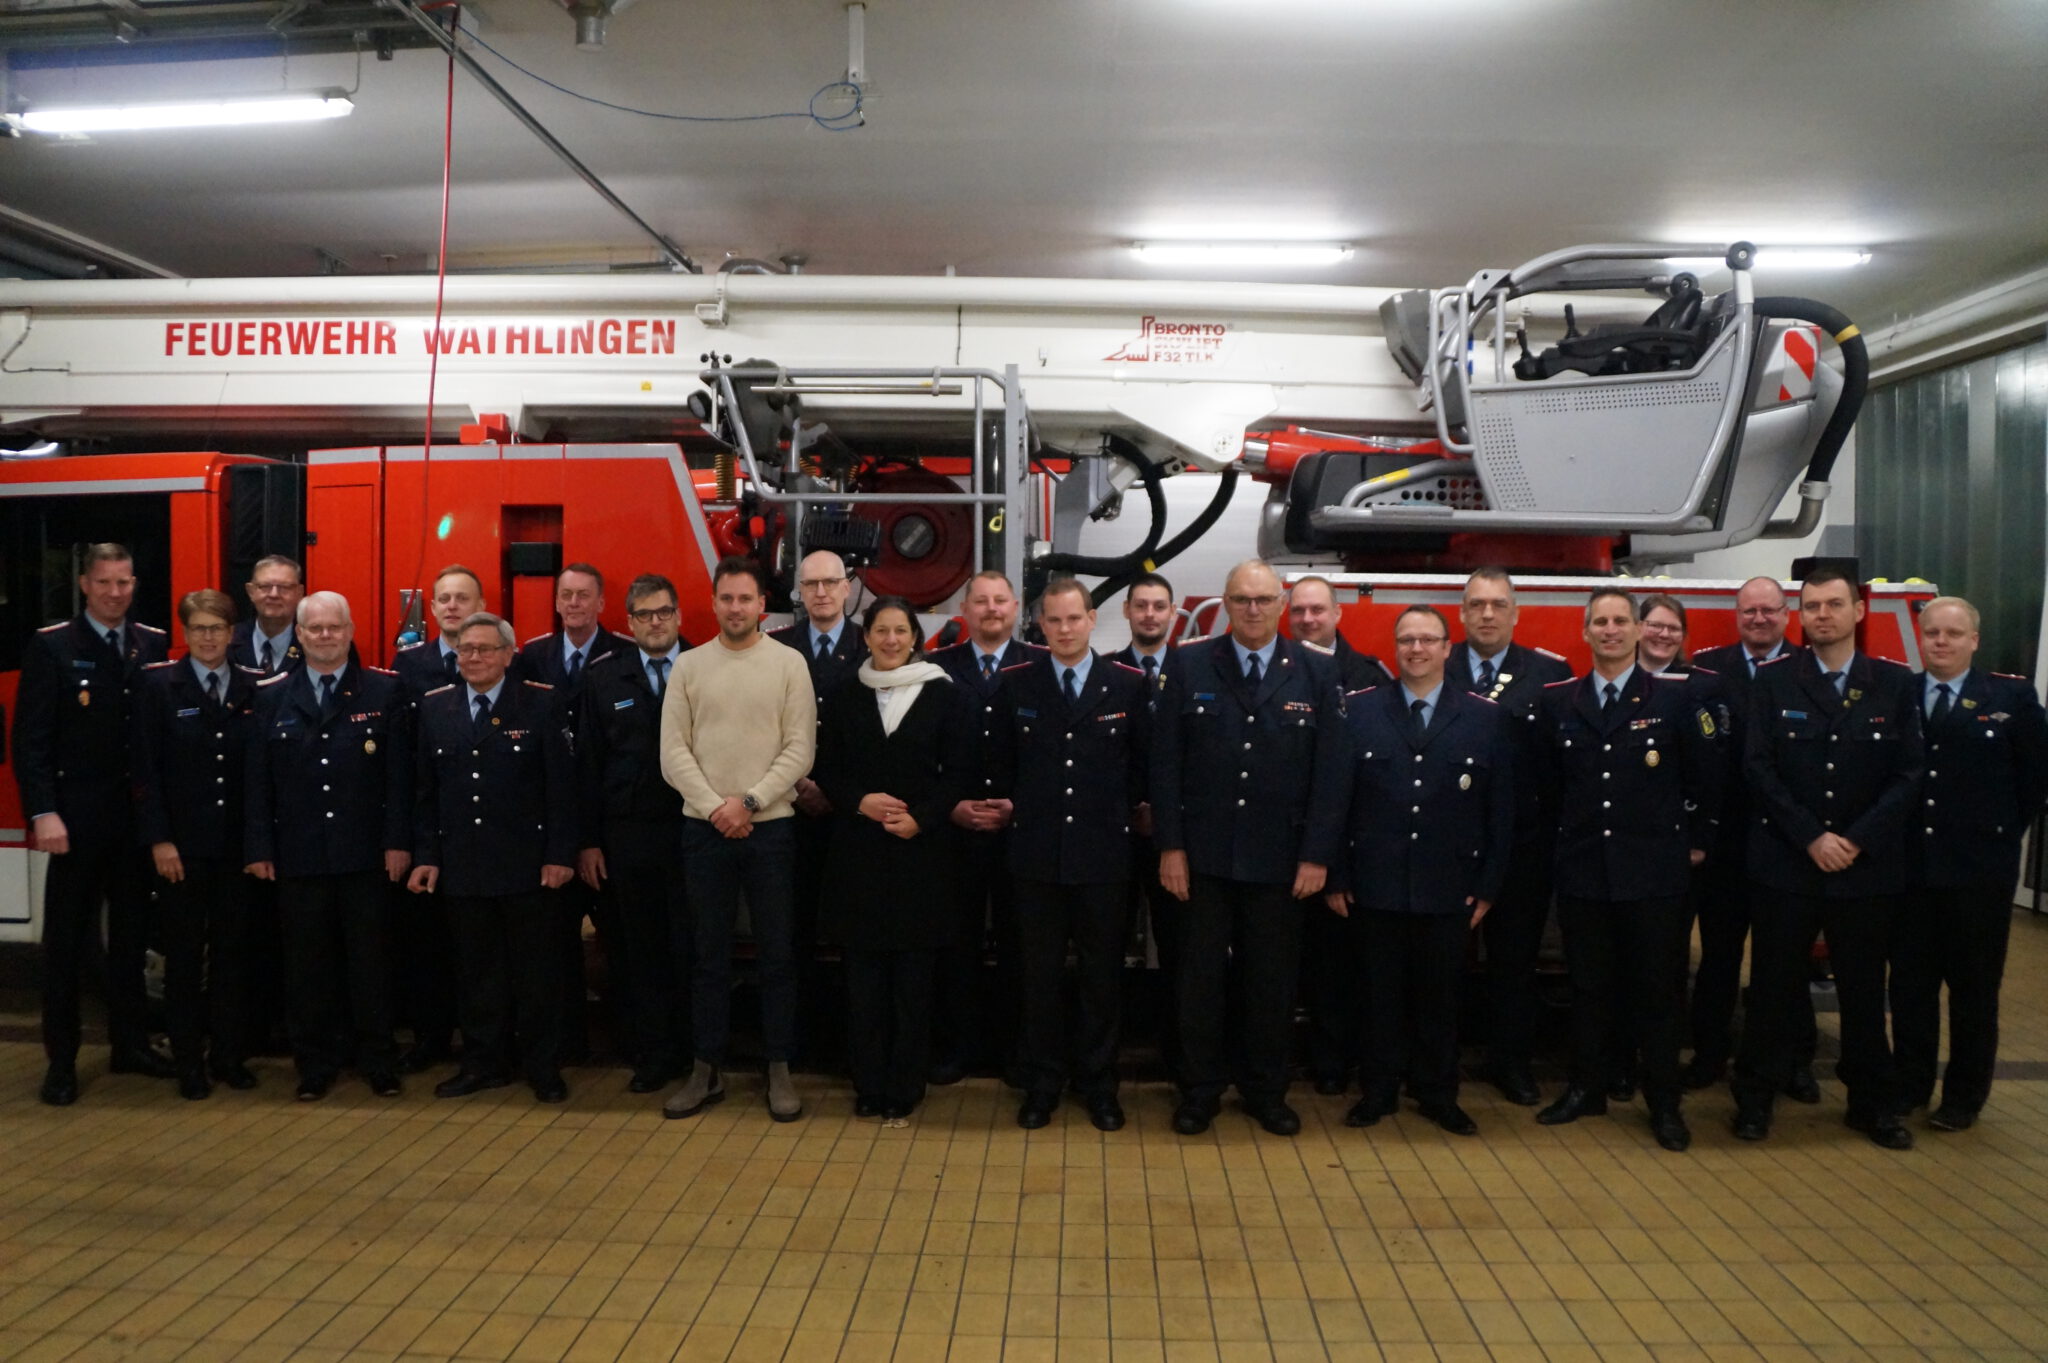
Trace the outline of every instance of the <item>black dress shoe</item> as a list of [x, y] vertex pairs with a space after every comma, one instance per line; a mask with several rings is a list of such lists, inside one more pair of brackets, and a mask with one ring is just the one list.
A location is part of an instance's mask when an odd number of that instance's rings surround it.
[[967, 1073], [965, 1067], [957, 1062], [948, 1061], [933, 1065], [929, 1073], [928, 1077], [930, 1085], [942, 1087], [954, 1085], [962, 1081]]
[[402, 1092], [402, 1086], [398, 1075], [391, 1071], [378, 1070], [368, 1072], [365, 1076], [366, 1081], [374, 1094], [381, 1097], [399, 1097]]
[[1633, 1101], [1636, 1093], [1636, 1085], [1633, 1077], [1625, 1075], [1616, 1078], [1611, 1081], [1608, 1088], [1608, 1100], [1618, 1103], [1628, 1103]]
[[1207, 1131], [1220, 1106], [1215, 1100], [1188, 1098], [1182, 1100], [1176, 1108], [1172, 1120], [1174, 1132], [1186, 1136], [1198, 1135]]
[[1882, 1148], [1898, 1151], [1910, 1150], [1913, 1146], [1913, 1138], [1910, 1131], [1894, 1115], [1857, 1112], [1851, 1112], [1844, 1117], [1845, 1125], [1867, 1135], [1872, 1142]]
[[1538, 1124], [1549, 1125], [1567, 1124], [1585, 1116], [1606, 1115], [1607, 1099], [1603, 1094], [1577, 1087], [1569, 1087], [1561, 1097], [1537, 1114]]
[[296, 1097], [298, 1101], [305, 1102], [318, 1101], [328, 1093], [334, 1082], [334, 1076], [307, 1075], [300, 1078], [296, 1087]]
[[1122, 1129], [1126, 1122], [1125, 1112], [1115, 1094], [1099, 1094], [1087, 1099], [1086, 1106], [1091, 1124], [1099, 1131], [1112, 1132]]
[[211, 1075], [214, 1080], [233, 1090], [242, 1091], [252, 1090], [258, 1086], [257, 1076], [244, 1064], [239, 1062], [214, 1065], [211, 1069]]
[[443, 1047], [415, 1046], [402, 1053], [398, 1062], [398, 1069], [405, 1074], [418, 1074], [453, 1060], [452, 1051]]
[[74, 1065], [51, 1064], [39, 1090], [39, 1101], [52, 1106], [70, 1106], [78, 1100], [79, 1086]]
[[158, 1079], [172, 1079], [178, 1077], [179, 1071], [172, 1059], [150, 1047], [115, 1052], [110, 1058], [109, 1071], [116, 1074], [135, 1074]]
[[507, 1087], [512, 1083], [509, 1077], [502, 1075], [491, 1075], [462, 1071], [436, 1085], [434, 1092], [437, 1098], [457, 1098], [469, 1096], [486, 1090]]
[[211, 1093], [211, 1085], [203, 1070], [183, 1072], [178, 1079], [178, 1090], [181, 1097], [187, 1100], [197, 1101], [207, 1099]]
[[662, 1068], [640, 1068], [635, 1070], [628, 1084], [629, 1091], [635, 1094], [647, 1094], [657, 1092], [666, 1087], [670, 1077], [668, 1071]]
[[857, 1096], [855, 1102], [854, 1113], [857, 1119], [874, 1119], [882, 1116], [884, 1105], [878, 1100]]
[[1043, 1128], [1051, 1122], [1053, 1110], [1058, 1099], [1032, 1095], [1025, 1098], [1018, 1111], [1016, 1119], [1017, 1125], [1023, 1129], [1032, 1130]]
[[1314, 1092], [1321, 1096], [1340, 1096], [1345, 1093], [1348, 1086], [1344, 1076], [1316, 1076], [1313, 1081]]
[[891, 1102], [884, 1105], [881, 1110], [880, 1115], [883, 1121], [900, 1121], [907, 1120], [914, 1109], [915, 1105], [901, 1102]]
[[1476, 1122], [1455, 1102], [1437, 1104], [1425, 1104], [1418, 1109], [1422, 1115], [1450, 1134], [1461, 1136], [1477, 1135], [1478, 1129]]
[[535, 1099], [543, 1103], [557, 1104], [566, 1102], [569, 1096], [568, 1086], [560, 1073], [532, 1081], [531, 1086]]
[[1784, 1095], [1794, 1101], [1810, 1105], [1821, 1102], [1820, 1088], [1810, 1068], [1800, 1067], [1795, 1069], [1783, 1088]]
[[1740, 1140], [1758, 1142], [1765, 1140], [1769, 1135], [1772, 1119], [1770, 1108], [1752, 1103], [1741, 1103], [1738, 1107], [1732, 1123], [1733, 1134]]
[[1978, 1119], [1976, 1113], [1943, 1102], [1929, 1117], [1928, 1126], [1932, 1129], [1945, 1132], [1958, 1132], [1970, 1129]]
[[1346, 1127], [1357, 1129], [1370, 1127], [1377, 1124], [1380, 1119], [1396, 1110], [1394, 1106], [1370, 1094], [1356, 1101], [1346, 1112], [1343, 1123]]
[[1507, 1069], [1493, 1068], [1485, 1072], [1485, 1079], [1495, 1086], [1507, 1101], [1522, 1106], [1535, 1106], [1541, 1102], [1541, 1091], [1527, 1069]]
[[1301, 1131], [1301, 1121], [1299, 1115], [1281, 1098], [1254, 1103], [1248, 1102], [1244, 1104], [1244, 1111], [1265, 1131], [1276, 1136], [1293, 1137]]
[[1726, 1067], [1724, 1062], [1703, 1062], [1696, 1056], [1681, 1069], [1679, 1078], [1682, 1089], [1695, 1091], [1711, 1087], [1723, 1078]]
[[1652, 1133], [1660, 1147], [1670, 1152], [1682, 1152], [1690, 1148], [1691, 1134], [1679, 1110], [1673, 1107], [1655, 1110], [1651, 1113], [1650, 1122]]

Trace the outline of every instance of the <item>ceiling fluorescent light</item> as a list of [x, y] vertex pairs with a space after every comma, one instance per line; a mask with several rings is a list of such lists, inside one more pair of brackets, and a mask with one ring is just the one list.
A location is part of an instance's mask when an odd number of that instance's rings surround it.
[[1352, 247], [1347, 243], [1239, 242], [1137, 242], [1130, 247], [1139, 261], [1152, 265], [1237, 266], [1325, 266], [1339, 263], [1353, 255]]
[[346, 116], [354, 110], [351, 99], [331, 93], [288, 95], [248, 99], [207, 100], [111, 106], [29, 109], [15, 118], [27, 130], [48, 133], [88, 133], [109, 131], [241, 126], [259, 124], [327, 120]]
[[[1857, 248], [1758, 247], [1753, 268], [1796, 270], [1801, 269], [1831, 269], [1850, 268], [1866, 264], [1872, 259], [1868, 251]], [[1673, 260], [1674, 264], [1711, 268], [1724, 265], [1721, 257], [1680, 257]]]

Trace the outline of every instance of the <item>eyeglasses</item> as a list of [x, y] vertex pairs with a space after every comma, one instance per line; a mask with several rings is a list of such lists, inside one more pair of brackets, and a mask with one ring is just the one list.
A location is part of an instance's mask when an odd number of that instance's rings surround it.
[[628, 611], [629, 617], [633, 622], [640, 624], [664, 623], [674, 621], [678, 616], [678, 610], [674, 605], [665, 607], [640, 609]]
[[232, 627], [225, 624], [187, 624], [184, 628], [184, 633], [188, 636], [203, 636], [208, 637], [228, 633]]
[[1405, 649], [1421, 648], [1447, 643], [1447, 636], [1425, 636], [1403, 635], [1396, 637], [1394, 641], [1398, 647]]
[[1787, 607], [1755, 607], [1739, 609], [1738, 614], [1741, 618], [1763, 620], [1774, 618], [1786, 613]]
[[848, 577], [842, 576], [837, 577], [806, 579], [800, 580], [798, 585], [801, 590], [812, 592], [821, 592], [829, 590], [848, 581]]
[[256, 594], [268, 596], [273, 595], [283, 595], [300, 589], [300, 584], [294, 583], [252, 583], [248, 585]]
[[1241, 609], [1269, 610], [1277, 606], [1281, 598], [1277, 595], [1251, 595], [1233, 594], [1225, 597], [1225, 601], [1231, 606]]
[[456, 646], [453, 651], [459, 656], [467, 658], [481, 657], [500, 652], [509, 650], [509, 646], [504, 644], [484, 645], [461, 644]]

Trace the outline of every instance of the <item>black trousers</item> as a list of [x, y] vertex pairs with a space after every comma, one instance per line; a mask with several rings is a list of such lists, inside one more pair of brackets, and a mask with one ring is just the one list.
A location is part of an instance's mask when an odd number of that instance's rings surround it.
[[869, 951], [848, 947], [843, 954], [848, 993], [848, 1044], [851, 1072], [857, 1097], [881, 1105], [912, 1109], [923, 1099], [930, 1060], [933, 996], [938, 954], [932, 951]]
[[1157, 962], [1152, 996], [1157, 1000], [1157, 1043], [1161, 1060], [1169, 1074], [1179, 1074], [1183, 1065], [1178, 1033], [1178, 974], [1182, 951], [1184, 905], [1165, 890], [1158, 877], [1158, 856], [1146, 838], [1140, 842], [1134, 841], [1133, 878], [1140, 892], [1133, 907], [1142, 913]]
[[1362, 980], [1366, 1022], [1362, 1080], [1367, 1093], [1392, 1097], [1405, 1079], [1409, 1093], [1422, 1105], [1455, 1103], [1459, 1087], [1457, 1027], [1459, 996], [1469, 935], [1469, 911], [1426, 913], [1379, 911], [1354, 905], [1347, 920], [1323, 911], [1346, 931], [1354, 993]]
[[799, 1056], [814, 1057], [819, 1049], [818, 1022], [810, 1002], [822, 998], [827, 974], [819, 958], [819, 920], [833, 820], [831, 816], [814, 817], [798, 811], [792, 818], [794, 840], [793, 937], [798, 986], [797, 996], [796, 1049]]
[[1550, 850], [1545, 846], [1517, 844], [1511, 855], [1508, 872], [1499, 898], [1480, 925], [1488, 995], [1488, 1062], [1493, 1069], [1505, 1071], [1526, 1071], [1531, 1063], [1538, 1008], [1536, 969], [1551, 905], [1553, 878]]
[[396, 977], [404, 1021], [411, 1030], [415, 1046], [435, 1055], [451, 1054], [457, 1023], [458, 994], [455, 941], [445, 898], [438, 894], [413, 894], [401, 884], [390, 889], [391, 936], [397, 955]]
[[[1016, 952], [1022, 993], [1018, 1070], [1026, 1093], [1055, 1100], [1070, 1077], [1077, 1089], [1087, 1096], [1114, 1095], [1117, 1085], [1116, 1065], [1121, 1035], [1121, 971], [1128, 924], [1129, 885], [1124, 881], [1072, 886], [1018, 877], [1015, 883]], [[1066, 1005], [1065, 966], [1070, 940], [1076, 956], [1075, 1001], [1070, 1030]]]
[[1998, 1045], [1999, 996], [2012, 918], [2013, 885], [1930, 887], [1915, 891], [1902, 907], [1902, 922], [1889, 985], [1902, 1109], [1931, 1102], [1939, 1065], [1940, 989], [1948, 985], [1949, 1061], [1942, 1078], [1942, 1104], [1976, 1114], [1988, 1099]]
[[517, 895], [482, 897], [449, 896], [448, 913], [456, 935], [461, 981], [459, 1017], [465, 1040], [463, 1066], [467, 1073], [510, 1077], [516, 1057], [525, 1078], [536, 1083], [559, 1075], [563, 1016], [557, 946], [563, 910], [548, 891], [538, 889]]
[[1887, 975], [1905, 902], [1902, 896], [1828, 897], [1793, 894], [1760, 887], [1753, 903], [1751, 1016], [1743, 1038], [1735, 1082], [1738, 1100], [1766, 1107], [1796, 1064], [1802, 1024], [1811, 1019], [1809, 981], [1811, 946], [1817, 931], [1827, 935], [1839, 1006], [1842, 1057], [1839, 1072], [1847, 1088], [1850, 1111], [1864, 1115], [1897, 1114], [1904, 1099], [1886, 1023]]
[[682, 822], [678, 819], [609, 829], [611, 845], [607, 849], [608, 897], [615, 909], [623, 952], [611, 962], [616, 971], [621, 1011], [632, 1017], [632, 1061], [636, 1069], [683, 1073], [691, 1061], [689, 993], [694, 946], [681, 852]]
[[147, 853], [122, 841], [115, 845], [81, 841], [74, 828], [71, 852], [50, 857], [45, 884], [43, 916], [43, 1039], [48, 1060], [55, 1065], [74, 1065], [81, 1043], [81, 986], [87, 970], [99, 971], [101, 904], [107, 908], [103, 984], [108, 1003], [109, 1043], [115, 1053], [140, 1049], [148, 1043], [144, 970], [148, 933], [148, 886], [153, 874]]
[[1308, 1062], [1311, 1075], [1318, 1079], [1343, 1080], [1360, 1061], [1365, 1019], [1359, 988], [1360, 978], [1353, 955], [1354, 934], [1346, 921], [1328, 910], [1320, 895], [1301, 903], [1300, 911], [1304, 915], [1301, 990], [1309, 1015]]
[[[1558, 905], [1573, 996], [1573, 1052], [1571, 1084], [1595, 1092], [1604, 1092], [1611, 1076], [1615, 1038], [1626, 1034], [1640, 1059], [1638, 1076], [1645, 1099], [1653, 1109], [1679, 1102], [1679, 1053], [1682, 1036], [1681, 978], [1688, 946], [1688, 901], [1686, 895], [1634, 900], [1609, 900], [1560, 895]], [[1613, 1009], [1627, 1008], [1627, 1027], [1615, 1023]]]
[[1195, 873], [1190, 876], [1190, 899], [1181, 907], [1184, 930], [1179, 986], [1179, 1023], [1183, 1054], [1180, 1087], [1188, 1098], [1213, 1102], [1233, 1080], [1230, 1041], [1226, 1032], [1227, 988], [1235, 958], [1238, 992], [1239, 1060], [1234, 1082], [1246, 1102], [1266, 1102], [1284, 1098], [1288, 1083], [1288, 1046], [1301, 943], [1302, 919], [1288, 884], [1250, 884]]
[[[582, 1060], [591, 1053], [589, 992], [586, 984], [583, 927], [587, 917], [595, 924], [610, 924], [609, 893], [593, 891], [578, 878], [550, 893], [547, 929], [557, 971], [556, 990], [561, 1021], [562, 1054]], [[610, 953], [604, 949], [612, 935], [599, 928], [600, 949], [609, 967]], [[631, 1054], [631, 1038], [615, 1037], [627, 1053]]]
[[714, 1066], [724, 1065], [731, 1031], [732, 956], [743, 892], [752, 929], [760, 981], [764, 1059], [769, 1063], [788, 1062], [795, 1046], [796, 984], [793, 944], [793, 818], [756, 822], [745, 839], [725, 839], [708, 820], [685, 818], [683, 836], [687, 891], [694, 928], [692, 992], [692, 1036], [696, 1057]]
[[277, 883], [290, 992], [291, 1028], [296, 1068], [302, 1077], [330, 1080], [351, 1061], [364, 1071], [389, 1071], [396, 1066], [396, 1049], [393, 1037], [393, 990], [385, 909], [389, 880], [381, 869], [343, 874], [286, 878]]
[[[972, 1072], [989, 1070], [1005, 1075], [1014, 1065], [1021, 987], [1012, 945], [1015, 939], [1013, 886], [1007, 867], [1007, 831], [961, 833], [958, 841], [953, 937], [937, 956], [934, 1020], [934, 1059]], [[995, 962], [992, 974], [983, 963], [993, 945]]]
[[[1700, 960], [1693, 978], [1689, 1020], [1695, 1061], [1703, 1065], [1724, 1066], [1734, 1055], [1733, 1015], [1741, 988], [1743, 960], [1751, 929], [1751, 905], [1759, 890], [1744, 872], [1739, 850], [1732, 861], [1724, 857], [1709, 862], [1698, 878], [1695, 910], [1700, 942]], [[1817, 1029], [1810, 1005], [1795, 1017], [1794, 1064], [1810, 1068], [1817, 1045]]]
[[246, 1062], [251, 1023], [252, 942], [249, 889], [257, 882], [243, 872], [239, 859], [183, 857], [184, 878], [175, 884], [159, 878], [156, 882], [165, 965], [165, 996], [168, 1030], [175, 1062], [188, 1073]]

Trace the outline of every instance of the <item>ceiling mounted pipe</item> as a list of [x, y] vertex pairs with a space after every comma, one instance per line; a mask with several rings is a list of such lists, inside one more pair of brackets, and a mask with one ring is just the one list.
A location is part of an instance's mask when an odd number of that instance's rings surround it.
[[584, 50], [602, 49], [605, 45], [608, 21], [631, 6], [635, 0], [561, 0], [574, 21], [576, 31], [575, 46]]

